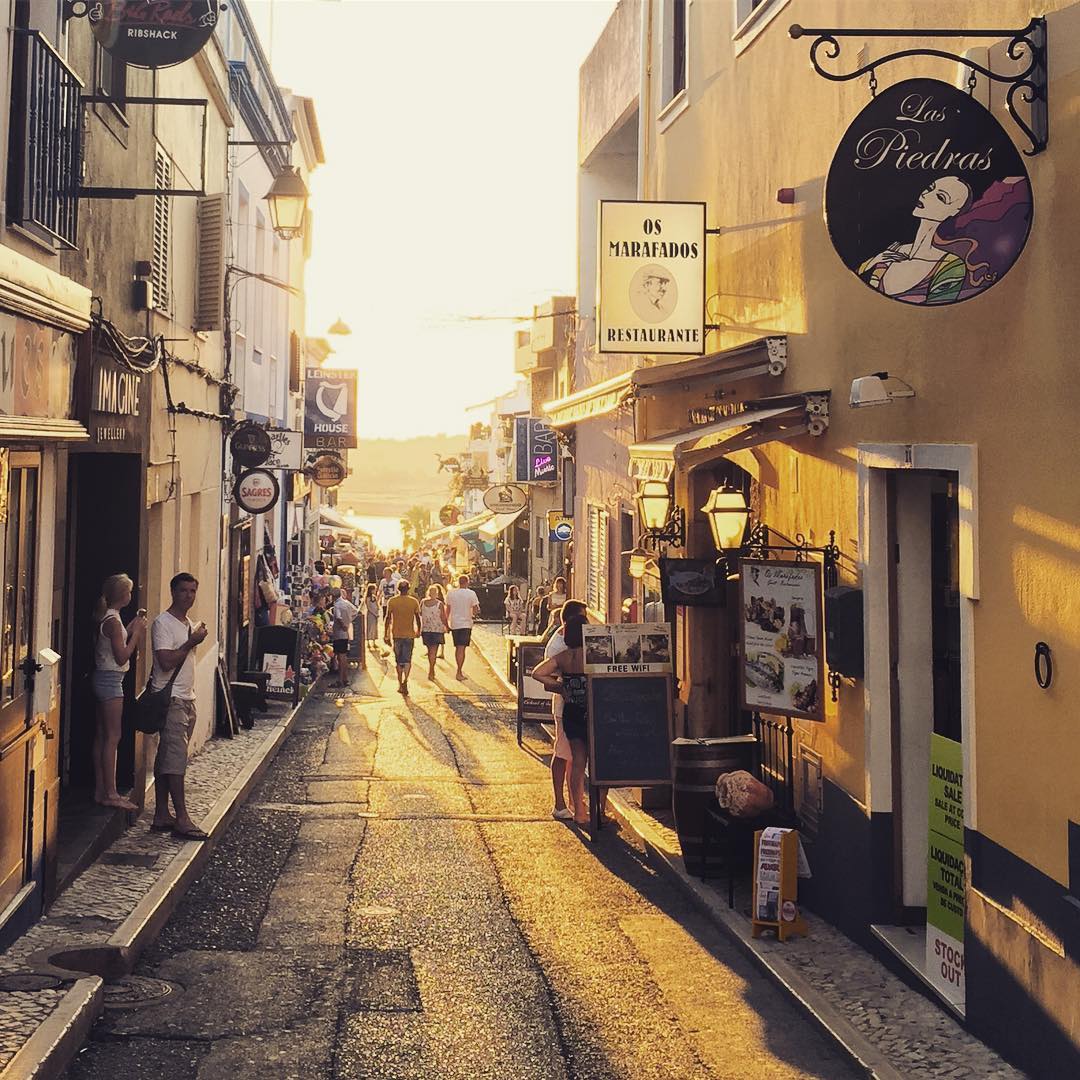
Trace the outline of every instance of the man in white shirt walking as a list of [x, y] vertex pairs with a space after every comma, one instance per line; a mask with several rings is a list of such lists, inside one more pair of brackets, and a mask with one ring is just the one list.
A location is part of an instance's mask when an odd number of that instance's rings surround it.
[[335, 660], [338, 668], [339, 686], [346, 688], [349, 684], [349, 661], [348, 652], [352, 634], [353, 622], [360, 610], [346, 598], [343, 590], [335, 590], [334, 599], [331, 637]]
[[480, 605], [478, 596], [469, 586], [469, 576], [461, 575], [458, 582], [458, 588], [452, 589], [447, 593], [446, 602], [449, 614], [449, 625], [454, 644], [457, 669], [456, 678], [464, 681], [463, 667], [467, 648], [471, 643], [472, 629], [475, 619], [480, 613]]
[[[194, 824], [187, 811], [184, 786], [189, 744], [196, 722], [194, 649], [205, 640], [208, 632], [204, 622], [194, 623], [187, 617], [197, 595], [198, 582], [190, 573], [181, 572], [170, 581], [171, 606], [154, 620], [151, 631], [153, 658], [151, 688], [157, 690], [164, 689], [175, 672], [165, 724], [161, 732], [154, 766], [156, 807], [151, 829], [159, 832], [170, 831], [180, 839], [202, 841], [208, 839], [208, 834]], [[170, 797], [175, 811], [175, 818], [168, 813]]]

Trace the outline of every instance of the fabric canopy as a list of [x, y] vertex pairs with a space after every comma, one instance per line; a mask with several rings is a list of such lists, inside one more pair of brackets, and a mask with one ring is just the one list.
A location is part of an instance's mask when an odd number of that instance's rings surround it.
[[496, 514], [487, 522], [480, 526], [479, 535], [486, 539], [493, 539], [511, 525], [524, 513], [527, 508], [523, 507], [514, 513], [502, 514]]
[[809, 434], [821, 435], [828, 425], [828, 392], [824, 392], [794, 395], [747, 404], [748, 408], [716, 423], [678, 432], [653, 441], [634, 444], [629, 449], [632, 475], [638, 479], [657, 479], [667, 481], [677, 467], [689, 468], [732, 452], [774, 441], [786, 440]]

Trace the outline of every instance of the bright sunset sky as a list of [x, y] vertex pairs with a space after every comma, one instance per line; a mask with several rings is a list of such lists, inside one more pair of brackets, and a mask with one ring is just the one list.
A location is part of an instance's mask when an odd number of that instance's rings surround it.
[[464, 408], [512, 388], [512, 322], [467, 322], [462, 316], [530, 314], [534, 303], [575, 290], [577, 93], [579, 68], [615, 7], [615, 0], [248, 0], [280, 84], [314, 99], [328, 161], [312, 178], [313, 255], [308, 267], [308, 333], [320, 336], [339, 315], [354, 331], [338, 348], [342, 363], [360, 369], [360, 437], [403, 437], [465, 430]]

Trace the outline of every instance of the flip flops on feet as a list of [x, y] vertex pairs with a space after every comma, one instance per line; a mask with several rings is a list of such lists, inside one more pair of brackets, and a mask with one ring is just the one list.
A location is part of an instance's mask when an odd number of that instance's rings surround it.
[[209, 834], [201, 829], [197, 828], [189, 830], [181, 830], [173, 828], [172, 835], [177, 838], [182, 840], [197, 841], [205, 841], [209, 839]]
[[553, 810], [552, 817], [557, 820], [567, 821], [574, 819], [573, 811], [566, 807]]

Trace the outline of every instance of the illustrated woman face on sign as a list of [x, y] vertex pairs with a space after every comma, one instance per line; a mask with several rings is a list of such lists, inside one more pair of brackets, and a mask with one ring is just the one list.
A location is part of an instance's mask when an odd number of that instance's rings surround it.
[[971, 189], [967, 183], [955, 176], [947, 176], [936, 180], [922, 192], [912, 213], [915, 218], [941, 222], [958, 215], [970, 204], [972, 196]]
[[952, 303], [975, 295], [994, 283], [1012, 265], [1023, 246], [1030, 220], [1031, 204], [1030, 185], [1025, 177], [1010, 177], [994, 182], [977, 198], [968, 182], [952, 174], [934, 179], [919, 195], [911, 212], [918, 225], [910, 244], [899, 239], [861, 265], [858, 276], [884, 295], [912, 304], [935, 305]]

